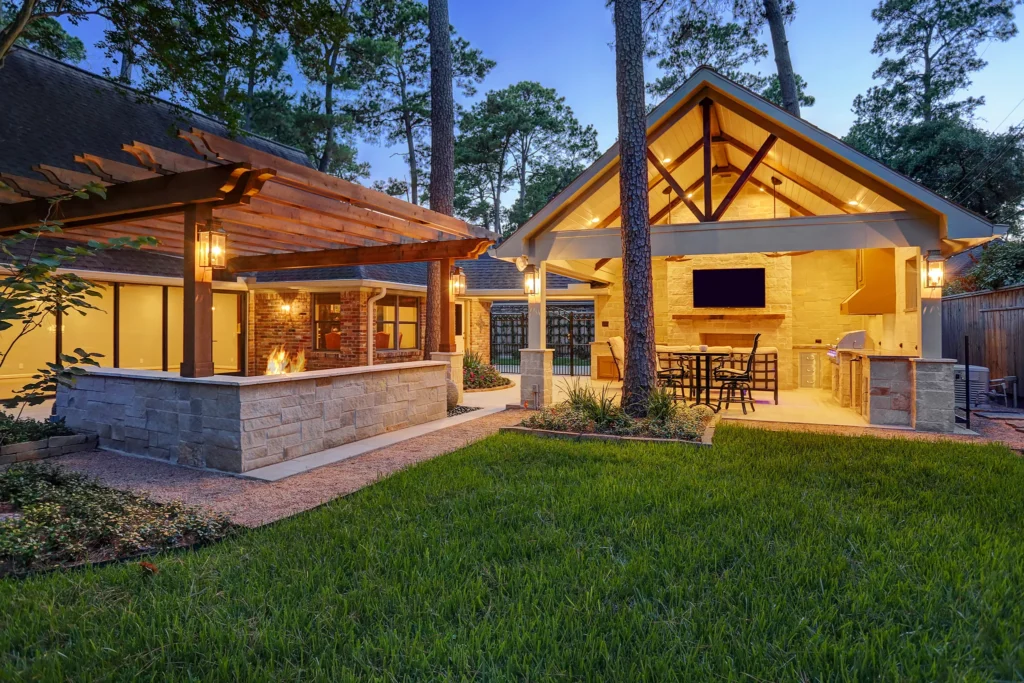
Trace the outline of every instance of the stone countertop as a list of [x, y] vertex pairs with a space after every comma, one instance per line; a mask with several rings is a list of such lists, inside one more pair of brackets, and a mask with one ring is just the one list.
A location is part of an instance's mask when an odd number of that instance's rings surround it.
[[884, 349], [876, 351], [868, 349], [838, 349], [838, 354], [847, 354], [873, 360], [898, 360], [909, 361], [919, 357], [918, 355], [905, 353], [895, 350], [888, 350]]
[[359, 375], [434, 367], [447, 367], [448, 363], [441, 361], [413, 361], [411, 362], [391, 363], [310, 371], [278, 375], [265, 375], [245, 377], [228, 375], [194, 378], [183, 377], [176, 373], [160, 371], [117, 368], [87, 368], [88, 375], [110, 378], [135, 379], [226, 386], [249, 386], [274, 383], [298, 381], [349, 375]]

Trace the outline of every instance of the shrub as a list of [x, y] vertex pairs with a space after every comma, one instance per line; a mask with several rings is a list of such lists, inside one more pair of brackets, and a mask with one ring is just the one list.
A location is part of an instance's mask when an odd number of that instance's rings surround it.
[[512, 383], [509, 379], [501, 375], [493, 366], [488, 364], [475, 352], [466, 352], [463, 361], [463, 384], [465, 389], [482, 389], [506, 386]]
[[690, 407], [676, 402], [670, 392], [660, 389], [652, 393], [649, 398], [647, 418], [636, 419], [626, 414], [607, 391], [607, 387], [598, 395], [592, 387], [577, 379], [565, 385], [566, 401], [531, 415], [522, 421], [521, 425], [532, 428], [579, 433], [596, 433], [623, 436], [642, 436], [656, 438], [699, 440], [713, 413], [705, 406]]
[[52, 436], [64, 436], [74, 433], [65, 426], [63, 419], [51, 422], [47, 421], [43, 422], [32, 419], [18, 419], [9, 414], [0, 412], [0, 445], [5, 445], [24, 442], [36, 441], [48, 438]]
[[226, 518], [206, 513], [179, 503], [159, 504], [138, 495], [105, 487], [83, 475], [53, 466], [27, 463], [14, 465], [0, 473], [0, 505], [20, 512], [22, 517], [0, 523], [0, 576], [10, 573], [76, 563], [100, 561], [133, 555], [144, 551], [182, 546], [223, 538], [233, 527]]

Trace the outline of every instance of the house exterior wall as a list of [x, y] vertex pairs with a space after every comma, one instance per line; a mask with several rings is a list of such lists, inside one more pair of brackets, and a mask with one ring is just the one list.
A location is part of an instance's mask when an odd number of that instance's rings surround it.
[[[366, 364], [368, 339], [367, 303], [374, 290], [362, 288], [341, 291], [342, 323], [339, 327], [342, 347], [337, 351], [313, 351], [313, 295], [310, 291], [288, 290], [255, 290], [250, 292], [248, 324], [248, 375], [263, 374], [269, 354], [281, 345], [291, 354], [301, 349], [306, 352], [308, 370], [316, 370], [353, 367]], [[420, 348], [400, 351], [375, 350], [374, 364], [422, 360], [425, 312], [425, 297], [420, 298]], [[282, 309], [286, 303], [289, 307], [288, 312]]]

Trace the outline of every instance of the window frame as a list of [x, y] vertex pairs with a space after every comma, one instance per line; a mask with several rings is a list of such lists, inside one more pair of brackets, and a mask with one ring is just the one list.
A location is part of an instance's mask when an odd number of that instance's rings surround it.
[[[329, 349], [321, 345], [319, 327], [321, 323], [336, 322], [340, 331], [342, 321], [340, 308], [342, 303], [340, 292], [314, 292], [312, 295], [311, 305], [312, 311], [311, 315], [312, 331], [312, 350], [316, 352], [341, 354], [341, 349]], [[320, 301], [322, 299], [333, 298], [333, 302], [323, 304], [328, 305], [335, 304], [339, 306], [338, 317], [336, 320], [329, 318], [319, 318]]]
[[[396, 293], [386, 295], [375, 303], [374, 322], [374, 334], [386, 331], [381, 328], [381, 323], [392, 326], [392, 345], [387, 347], [375, 347], [375, 351], [387, 353], [422, 351], [422, 324], [421, 307], [422, 297], [409, 294], [402, 294]], [[401, 327], [415, 324], [415, 345], [411, 347], [400, 347], [399, 338], [401, 334]], [[415, 304], [404, 308], [412, 308], [415, 312], [415, 322], [401, 320], [402, 300], [412, 300]], [[393, 307], [394, 313], [392, 319], [382, 319], [381, 312], [387, 306]]]
[[905, 269], [904, 276], [905, 287], [904, 298], [904, 313], [917, 312], [919, 308], [920, 291], [921, 287], [920, 282], [920, 276], [921, 264], [919, 256], [915, 256], [905, 260], [904, 269]]

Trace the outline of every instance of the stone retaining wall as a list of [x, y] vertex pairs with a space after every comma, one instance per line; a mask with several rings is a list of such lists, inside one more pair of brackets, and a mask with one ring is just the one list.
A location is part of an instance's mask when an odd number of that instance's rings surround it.
[[240, 473], [446, 416], [446, 363], [420, 362], [311, 372], [285, 377], [225, 377], [186, 379], [170, 373], [106, 369], [93, 370], [70, 389], [62, 387], [57, 396], [57, 412], [72, 430], [97, 434], [100, 448], [162, 459], [174, 463]]
[[96, 435], [80, 434], [55, 436], [35, 441], [10, 444], [0, 447], [0, 465], [5, 465], [20, 462], [47, 458], [95, 448], [97, 443]]

